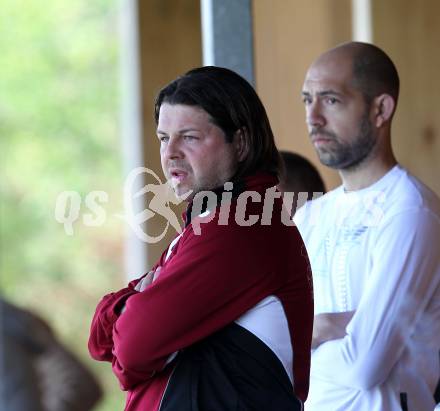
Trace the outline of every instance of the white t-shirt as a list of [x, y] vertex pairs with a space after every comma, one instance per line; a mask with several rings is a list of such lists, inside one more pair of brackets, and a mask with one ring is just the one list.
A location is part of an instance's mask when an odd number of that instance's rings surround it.
[[424, 185], [400, 166], [396, 166], [369, 188], [353, 192], [346, 192], [340, 187], [307, 204], [295, 214], [295, 221], [304, 239], [312, 266], [315, 300], [315, 314], [326, 312], [356, 311], [346, 330], [347, 334], [344, 338], [323, 343], [312, 353], [311, 382], [309, 396], [305, 404], [305, 411], [402, 411], [401, 398], [406, 398], [409, 411], [431, 411], [435, 408], [433, 393], [439, 377], [440, 323], [440, 203], [438, 198]]

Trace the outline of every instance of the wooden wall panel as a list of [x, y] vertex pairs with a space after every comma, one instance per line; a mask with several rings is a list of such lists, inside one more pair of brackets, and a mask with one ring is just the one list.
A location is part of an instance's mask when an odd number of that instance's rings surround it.
[[388, 52], [398, 68], [401, 81], [401, 92], [392, 132], [393, 140], [393, 146], [399, 161], [424, 182], [440, 196], [440, 117], [439, 113], [440, 95], [440, 2], [436, 0], [386, 0], [373, 0], [373, 24], [374, 42]]

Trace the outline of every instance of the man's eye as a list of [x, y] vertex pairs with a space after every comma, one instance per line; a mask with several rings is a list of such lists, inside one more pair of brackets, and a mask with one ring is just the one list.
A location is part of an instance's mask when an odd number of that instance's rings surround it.
[[185, 135], [183, 136], [185, 140], [190, 141], [196, 140], [198, 138], [192, 135]]
[[305, 105], [307, 105], [311, 103], [311, 98], [309, 97], [303, 97], [302, 100]]
[[160, 136], [159, 139], [161, 143], [163, 143], [168, 142], [169, 138], [168, 136]]
[[331, 105], [332, 105], [338, 102], [338, 100], [336, 98], [332, 97], [328, 97], [327, 99], [327, 103]]

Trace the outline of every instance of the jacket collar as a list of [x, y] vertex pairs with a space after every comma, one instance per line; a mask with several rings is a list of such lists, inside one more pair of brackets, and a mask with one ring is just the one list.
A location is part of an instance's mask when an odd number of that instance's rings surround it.
[[[217, 202], [216, 207], [220, 206], [222, 195], [225, 191], [232, 193], [232, 199], [237, 198], [242, 193], [246, 191], [252, 191], [263, 192], [268, 188], [278, 184], [278, 178], [272, 174], [266, 173], [258, 173], [247, 177], [246, 177], [241, 180], [231, 182], [233, 183], [232, 190], [225, 189], [224, 185], [218, 187], [212, 190], [217, 196]], [[186, 227], [191, 223], [191, 219], [193, 204], [192, 200], [188, 205], [186, 210], [182, 215]], [[208, 203], [207, 198], [205, 198], [202, 206], [201, 213], [202, 214], [208, 210]]]

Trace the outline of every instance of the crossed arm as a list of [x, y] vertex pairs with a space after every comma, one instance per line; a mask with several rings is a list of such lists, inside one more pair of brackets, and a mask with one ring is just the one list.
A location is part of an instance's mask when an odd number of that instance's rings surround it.
[[312, 349], [317, 348], [321, 344], [327, 341], [341, 339], [346, 335], [346, 328], [351, 319], [356, 311], [347, 311], [349, 312], [327, 313], [322, 313], [314, 316], [314, 320], [312, 340]]
[[[233, 321], [264, 298], [278, 290], [285, 281], [282, 270], [274, 271], [271, 263], [285, 252], [273, 240], [268, 247], [266, 234], [251, 236], [250, 231], [235, 227], [216, 226], [205, 232], [202, 238], [189, 232], [183, 235], [179, 244], [185, 250], [175, 254], [169, 261], [161, 265], [160, 275], [148, 274], [140, 281], [134, 281], [126, 288], [105, 297], [98, 306], [92, 322], [89, 350], [93, 358], [112, 362], [114, 372], [124, 389], [130, 389], [140, 383], [146, 383], [154, 373], [163, 370], [171, 354], [200, 340]], [[307, 262], [298, 249], [297, 260], [298, 272], [307, 272]], [[298, 287], [308, 287], [307, 278], [298, 275]], [[269, 247], [268, 254], [274, 256], [272, 260], [267, 258], [264, 253], [254, 253]], [[240, 248], [236, 245], [251, 240], [252, 246]], [[309, 298], [307, 293], [300, 293], [300, 302]], [[222, 253], [218, 251], [222, 243]], [[273, 232], [267, 228], [268, 235]]]
[[372, 266], [369, 280], [355, 313], [342, 313], [322, 314], [315, 317], [312, 345], [316, 348], [313, 357], [312, 370], [323, 379], [341, 385], [349, 385], [358, 389], [368, 389], [381, 383], [386, 379], [407, 346], [408, 341], [439, 283], [439, 260], [432, 244], [438, 244], [440, 237], [440, 224], [428, 211], [415, 211], [411, 210], [392, 217], [382, 226], [374, 248], [371, 252]]

